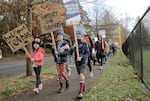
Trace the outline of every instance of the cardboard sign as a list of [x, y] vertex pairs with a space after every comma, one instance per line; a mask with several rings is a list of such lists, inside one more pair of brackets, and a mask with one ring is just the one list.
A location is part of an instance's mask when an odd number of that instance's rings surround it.
[[50, 12], [42, 15], [42, 17], [41, 15], [39, 19], [40, 21], [40, 25], [42, 34], [44, 34], [52, 32], [57, 30], [61, 28], [64, 24], [63, 20], [60, 16], [57, 11], [52, 11]]
[[33, 37], [32, 36], [29, 32], [26, 26], [24, 25], [26, 24], [23, 24], [17, 27], [11, 31], [2, 36], [2, 37], [6, 42], [13, 52], [14, 52], [24, 47], [28, 44], [32, 42], [33, 41]]

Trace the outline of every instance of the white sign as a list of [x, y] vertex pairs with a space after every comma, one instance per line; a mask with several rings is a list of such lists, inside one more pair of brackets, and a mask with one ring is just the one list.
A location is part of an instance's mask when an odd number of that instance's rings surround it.
[[77, 0], [63, 0], [66, 11], [66, 25], [69, 25], [78, 24], [81, 20], [79, 8], [79, 1]]
[[99, 30], [98, 33], [99, 36], [102, 36], [102, 38], [106, 38], [106, 31], [104, 30]]

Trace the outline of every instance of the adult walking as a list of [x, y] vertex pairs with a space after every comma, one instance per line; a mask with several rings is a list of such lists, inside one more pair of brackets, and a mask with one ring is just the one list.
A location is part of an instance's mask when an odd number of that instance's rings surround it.
[[[100, 63], [100, 70], [104, 69], [103, 68], [103, 59], [105, 55], [104, 52], [104, 45], [103, 41], [102, 36], [101, 37], [100, 35], [98, 40], [95, 44], [96, 56], [98, 63]], [[101, 61], [99, 61], [100, 58]]]

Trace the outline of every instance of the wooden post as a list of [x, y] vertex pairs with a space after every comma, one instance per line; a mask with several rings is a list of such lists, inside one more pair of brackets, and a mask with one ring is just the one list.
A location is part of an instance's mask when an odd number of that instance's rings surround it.
[[77, 26], [73, 25], [74, 29], [74, 35], [76, 47], [76, 51], [77, 59], [79, 58], [79, 53], [78, 44], [76, 31], [76, 27]]
[[28, 49], [27, 51], [26, 47], [23, 47], [24, 50], [27, 56], [29, 54]]
[[51, 33], [52, 41], [54, 48], [55, 55], [57, 55], [56, 45], [55, 40], [53, 33], [52, 31]]

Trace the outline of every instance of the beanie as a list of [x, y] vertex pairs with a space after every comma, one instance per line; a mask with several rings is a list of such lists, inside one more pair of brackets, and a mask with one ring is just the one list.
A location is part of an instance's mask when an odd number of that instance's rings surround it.
[[79, 27], [78, 29], [77, 27], [76, 34], [82, 35], [80, 36], [84, 36], [84, 32], [83, 28]]
[[58, 35], [59, 34], [64, 35], [65, 34], [63, 29], [59, 29], [61, 30], [57, 30], [56, 34]]

